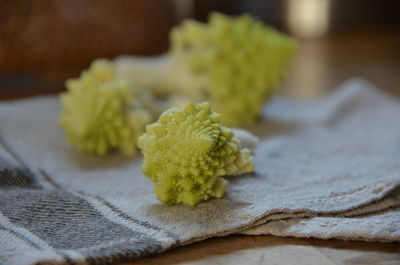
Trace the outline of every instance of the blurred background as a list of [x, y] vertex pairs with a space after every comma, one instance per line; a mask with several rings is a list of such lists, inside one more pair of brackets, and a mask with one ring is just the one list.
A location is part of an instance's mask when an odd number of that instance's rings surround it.
[[400, 96], [400, 1], [396, 0], [197, 0], [116, 0], [110, 1], [90, 0], [0, 0], [0, 99], [9, 99], [35, 95], [54, 94], [63, 90], [65, 79], [76, 76], [96, 58], [113, 58], [120, 54], [155, 55], [167, 51], [169, 30], [183, 19], [190, 17], [206, 22], [209, 13], [215, 11], [235, 15], [248, 13], [299, 39], [300, 45], [295, 59], [286, 80], [282, 84], [282, 93], [299, 98], [314, 98], [326, 93], [343, 81], [353, 76], [365, 78], [390, 93]]

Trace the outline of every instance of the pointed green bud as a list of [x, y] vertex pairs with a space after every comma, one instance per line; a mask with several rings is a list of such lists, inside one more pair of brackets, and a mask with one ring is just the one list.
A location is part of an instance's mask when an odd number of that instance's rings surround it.
[[[234, 135], [229, 128], [223, 127], [216, 113], [211, 110], [208, 103], [193, 104], [189, 102], [182, 109], [172, 108], [162, 114], [158, 121], [146, 127], [146, 132], [139, 138], [138, 145], [144, 154], [143, 171], [155, 184], [154, 190], [159, 200], [168, 204], [179, 204], [194, 205], [212, 198], [221, 198], [229, 182], [221, 176], [236, 175], [251, 172], [254, 166], [249, 149], [241, 148], [239, 140], [233, 138]], [[219, 137], [222, 133], [226, 137]]]

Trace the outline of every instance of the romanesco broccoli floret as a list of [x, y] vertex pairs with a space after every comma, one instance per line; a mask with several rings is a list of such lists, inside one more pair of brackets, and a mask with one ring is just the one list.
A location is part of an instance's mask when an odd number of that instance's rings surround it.
[[133, 107], [132, 104], [135, 98], [134, 92], [126, 82], [116, 77], [112, 64], [105, 60], [95, 60], [87, 71], [83, 71], [79, 79], [71, 79], [66, 82], [67, 91], [61, 95], [61, 101], [63, 109], [59, 119], [60, 125], [64, 128], [68, 141], [75, 146], [81, 151], [102, 155], [108, 152], [112, 149], [117, 149], [127, 155], [135, 155], [137, 138], [143, 133], [145, 125], [149, 123], [151, 116], [146, 110]]
[[236, 175], [253, 171], [254, 166], [249, 148], [241, 148], [240, 141], [235, 138], [231, 129], [221, 126], [220, 115], [212, 111], [208, 102], [195, 104], [189, 102], [182, 108], [174, 107], [164, 112], [155, 123], [146, 126], [146, 132], [139, 138], [138, 145], [144, 154], [143, 169], [144, 173], [155, 184], [154, 191], [160, 201], [169, 204], [177, 204], [194, 205], [212, 198], [221, 198], [229, 182], [222, 176]]
[[135, 57], [123, 57], [116, 60], [116, 66], [119, 74], [137, 82], [139, 86], [155, 91], [160, 94], [177, 93], [182, 94], [192, 101], [208, 100], [220, 114], [224, 123], [230, 126], [238, 126], [252, 123], [259, 117], [263, 104], [277, 89], [278, 84], [285, 72], [297, 43], [294, 40], [280, 33], [248, 15], [244, 15], [235, 18], [213, 12], [207, 24], [189, 20], [171, 31], [171, 50], [169, 55], [163, 56], [157, 60], [153, 58], [146, 61]]

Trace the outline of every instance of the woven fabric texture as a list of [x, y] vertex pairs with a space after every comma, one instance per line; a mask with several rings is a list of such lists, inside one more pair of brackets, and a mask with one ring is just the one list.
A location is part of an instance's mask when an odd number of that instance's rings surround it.
[[264, 120], [250, 129], [264, 139], [255, 152], [256, 171], [252, 174], [230, 178], [230, 186], [223, 199], [206, 202], [194, 207], [182, 206], [166, 206], [156, 200], [152, 191], [152, 183], [140, 172], [141, 156], [133, 159], [117, 154], [100, 157], [81, 154], [65, 142], [63, 133], [57, 124], [60, 105], [57, 97], [44, 97], [0, 103], [0, 264], [110, 264], [131, 260], [211, 237], [236, 233], [357, 240], [391, 242], [400, 241], [398, 225], [400, 221], [400, 103], [363, 80], [355, 79], [344, 84], [333, 94], [321, 100], [310, 103], [301, 103], [278, 97], [267, 106], [264, 113]]

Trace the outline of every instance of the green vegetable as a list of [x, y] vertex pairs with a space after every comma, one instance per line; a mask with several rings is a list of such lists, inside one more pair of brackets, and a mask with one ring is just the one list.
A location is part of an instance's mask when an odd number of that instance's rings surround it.
[[232, 130], [221, 125], [220, 115], [212, 111], [208, 102], [195, 104], [189, 102], [182, 108], [173, 107], [162, 114], [157, 122], [146, 126], [146, 132], [139, 138], [138, 145], [144, 154], [143, 169], [144, 173], [155, 185], [154, 191], [160, 201], [169, 204], [177, 204], [194, 205], [212, 198], [221, 198], [229, 182], [221, 176], [237, 175], [253, 171], [254, 166], [249, 148], [241, 148], [240, 141], [235, 138]]
[[113, 149], [117, 149], [127, 155], [135, 155], [137, 138], [143, 133], [145, 125], [151, 121], [151, 114], [143, 108], [135, 106], [135, 99], [137, 95], [131, 87], [127, 83], [116, 76], [112, 64], [105, 60], [96, 60], [91, 64], [90, 69], [82, 72], [80, 78], [76, 79], [70, 79], [66, 83], [67, 92], [61, 95], [61, 101], [63, 109], [59, 119], [60, 125], [64, 128], [68, 141], [75, 146], [81, 151], [102, 155]]
[[244, 15], [234, 18], [215, 13], [210, 16], [208, 24], [188, 20], [174, 29], [171, 34], [171, 50], [169, 54], [154, 58], [126, 57], [118, 58], [115, 62], [118, 74], [136, 83], [139, 87], [153, 91], [161, 96], [177, 93], [195, 102], [209, 101], [212, 105], [222, 116], [223, 122], [230, 126], [238, 126], [252, 123], [259, 117], [263, 104], [276, 90], [279, 82], [285, 72], [296, 46], [296, 42], [248, 15]]

